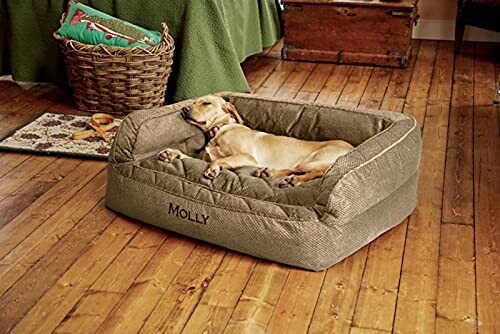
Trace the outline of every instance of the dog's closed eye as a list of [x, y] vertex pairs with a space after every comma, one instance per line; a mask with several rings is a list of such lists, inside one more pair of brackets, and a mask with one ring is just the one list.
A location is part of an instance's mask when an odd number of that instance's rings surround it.
[[209, 105], [212, 103], [210, 102], [203, 102], [202, 105], [205, 106]]

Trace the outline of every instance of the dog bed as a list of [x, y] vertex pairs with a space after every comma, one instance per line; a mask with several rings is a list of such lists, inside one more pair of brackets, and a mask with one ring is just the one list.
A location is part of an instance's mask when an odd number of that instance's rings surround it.
[[[284, 189], [277, 187], [278, 180], [266, 180], [251, 176], [256, 168], [244, 167], [234, 171], [224, 170], [213, 181], [202, 176], [209, 163], [196, 158], [205, 144], [205, 136], [201, 130], [185, 122], [179, 113], [181, 109], [194, 101], [186, 101], [154, 110], [133, 112], [124, 120], [111, 149], [106, 198], [106, 206], [120, 213], [159, 227], [258, 257], [316, 271], [325, 269], [345, 258], [400, 222], [411, 213], [416, 204], [416, 194], [421, 147], [420, 130], [414, 118], [399, 113], [341, 108], [304, 102], [293, 102], [259, 97], [247, 94], [221, 93], [228, 101], [234, 104], [248, 126], [257, 130], [309, 140], [344, 139], [356, 148], [338, 159], [321, 179], [309, 181], [300, 186]], [[168, 163], [157, 160], [157, 153], [166, 148], [176, 148], [193, 157]]]

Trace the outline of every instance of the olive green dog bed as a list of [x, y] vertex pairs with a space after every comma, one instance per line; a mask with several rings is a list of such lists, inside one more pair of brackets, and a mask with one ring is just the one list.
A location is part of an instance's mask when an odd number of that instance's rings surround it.
[[340, 261], [399, 223], [412, 212], [415, 206], [421, 143], [420, 130], [414, 118], [402, 114], [378, 111], [351, 110], [311, 103], [282, 101], [244, 94], [222, 93], [224, 97], [234, 104], [249, 127], [267, 132], [310, 140], [344, 139], [356, 147], [338, 160], [321, 178], [307, 182], [298, 187], [282, 189], [276, 186], [279, 180], [270, 181], [251, 176], [256, 168], [246, 167], [234, 171], [224, 170], [212, 181], [202, 176], [209, 163], [197, 158], [178, 160], [168, 163], [157, 160], [157, 153], [166, 148], [177, 148], [196, 158], [205, 143], [204, 133], [196, 127], [185, 122], [180, 114], [181, 108], [193, 102], [186, 101], [154, 110], [133, 112], [123, 122], [110, 153], [106, 203], [109, 208], [144, 222], [258, 257], [312, 270], [322, 270]]

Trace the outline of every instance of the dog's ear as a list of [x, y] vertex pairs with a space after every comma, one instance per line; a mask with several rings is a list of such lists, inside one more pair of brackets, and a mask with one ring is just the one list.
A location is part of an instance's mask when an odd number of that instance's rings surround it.
[[224, 111], [231, 114], [236, 119], [239, 124], [243, 124], [244, 122], [243, 120], [237, 111], [235, 107], [232, 103], [228, 102], [226, 102], [222, 107]]

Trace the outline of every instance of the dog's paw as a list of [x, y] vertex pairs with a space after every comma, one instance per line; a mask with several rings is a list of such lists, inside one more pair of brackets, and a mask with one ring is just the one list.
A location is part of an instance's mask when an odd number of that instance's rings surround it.
[[290, 176], [286, 177], [278, 184], [279, 188], [284, 188], [293, 187], [296, 185], [296, 181], [294, 177], [295, 176]]
[[160, 152], [158, 155], [158, 160], [165, 162], [170, 162], [175, 159], [177, 158], [177, 156], [175, 150], [171, 149], [165, 149], [165, 150]]
[[253, 175], [256, 177], [264, 179], [268, 179], [271, 178], [271, 170], [268, 168], [260, 168], [256, 170]]
[[209, 179], [212, 180], [217, 177], [220, 173], [222, 169], [221, 167], [217, 166], [212, 166], [214, 167], [210, 167], [204, 172], [204, 176]]

